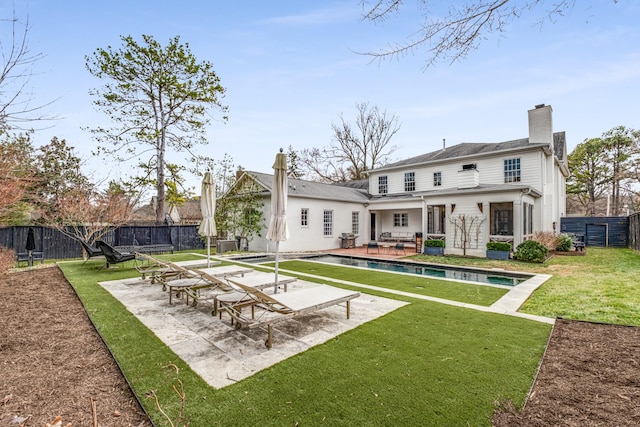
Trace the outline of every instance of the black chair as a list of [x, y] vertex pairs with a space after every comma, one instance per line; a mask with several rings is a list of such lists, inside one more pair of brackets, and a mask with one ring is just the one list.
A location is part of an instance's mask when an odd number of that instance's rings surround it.
[[395, 246], [395, 251], [397, 256], [399, 252], [400, 251], [401, 251], [406, 255], [405, 247], [403, 243], [397, 243]]
[[121, 252], [117, 250], [105, 242], [101, 240], [97, 240], [96, 244], [102, 252], [106, 259], [106, 269], [112, 264], [117, 264], [136, 259], [135, 254], [127, 252]]
[[79, 242], [87, 255], [87, 259], [84, 262], [86, 263], [90, 258], [102, 256], [104, 255], [102, 250], [98, 248], [96, 248], [92, 246], [87, 242], [81, 239], [78, 239]]
[[375, 249], [379, 254], [379, 246], [377, 242], [369, 242], [367, 246], [367, 252], [368, 254], [370, 249]]

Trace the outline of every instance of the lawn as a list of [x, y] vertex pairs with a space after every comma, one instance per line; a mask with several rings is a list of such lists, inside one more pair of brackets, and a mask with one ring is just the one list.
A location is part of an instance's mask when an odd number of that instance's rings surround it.
[[640, 274], [640, 254], [630, 249], [587, 248], [587, 256], [555, 256], [543, 264], [524, 263], [512, 260], [506, 261], [496, 261], [478, 258], [474, 259], [458, 257], [435, 257], [417, 255], [410, 258], [417, 260], [483, 268], [502, 268], [506, 270], [549, 274], [554, 276], [534, 293], [521, 308], [522, 312], [555, 318], [560, 317], [570, 319], [640, 326], [640, 293], [638, 289], [638, 278]]
[[[175, 419], [181, 403], [171, 388], [178, 383], [175, 371], [165, 367], [170, 363], [176, 363], [186, 393], [185, 410], [192, 426], [246, 423], [268, 425], [490, 425], [495, 402], [511, 399], [516, 406], [522, 405], [532, 382], [550, 331], [549, 325], [518, 318], [466, 309], [389, 294], [385, 296], [408, 301], [409, 305], [278, 364], [234, 385], [218, 390], [211, 388], [118, 302], [96, 282], [137, 276], [130, 264], [118, 269], [96, 271], [99, 262], [90, 261], [84, 266], [78, 262], [60, 264], [143, 404], [158, 426], [167, 424], [145, 393], [156, 389], [163, 408]], [[557, 257], [540, 266], [507, 262], [505, 269], [557, 274], [524, 305], [527, 312], [549, 316], [561, 311], [565, 317], [580, 318], [584, 312], [598, 314], [597, 302], [615, 301], [630, 288], [626, 280], [637, 271], [639, 256], [630, 250], [589, 250], [587, 257]], [[613, 318], [630, 320], [623, 323], [640, 324], [637, 294], [610, 309], [601, 304], [600, 310]], [[401, 288], [407, 279], [377, 272], [365, 279], [393, 289]], [[451, 299], [461, 300], [475, 285], [466, 285], [458, 292], [449, 290]], [[482, 260], [466, 260], [452, 258], [452, 262], [483, 267]], [[602, 274], [595, 274], [602, 264], [607, 267]]]

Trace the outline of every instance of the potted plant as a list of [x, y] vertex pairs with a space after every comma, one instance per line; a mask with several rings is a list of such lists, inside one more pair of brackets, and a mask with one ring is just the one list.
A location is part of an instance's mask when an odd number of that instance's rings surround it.
[[512, 247], [511, 243], [505, 242], [486, 242], [486, 256], [488, 259], [505, 260], [509, 259]]
[[438, 239], [427, 239], [424, 243], [424, 249], [423, 253], [426, 255], [430, 255], [443, 256], [444, 254], [445, 241]]

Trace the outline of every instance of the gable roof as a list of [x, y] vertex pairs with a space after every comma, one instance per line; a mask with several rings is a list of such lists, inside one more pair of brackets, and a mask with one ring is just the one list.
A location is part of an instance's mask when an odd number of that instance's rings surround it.
[[[496, 154], [503, 152], [515, 152], [532, 149], [547, 149], [550, 147], [545, 143], [529, 143], [529, 138], [524, 138], [498, 143], [463, 143], [396, 162], [377, 168], [372, 171], [376, 172], [417, 165], [432, 163]], [[554, 151], [556, 155], [562, 151], [562, 147], [565, 143], [565, 132], [554, 133]]]
[[[330, 200], [363, 203], [368, 200], [367, 189], [357, 188], [336, 184], [328, 184], [291, 178], [287, 179], [289, 184], [288, 195], [291, 197], [295, 197]], [[269, 193], [272, 191], [273, 175], [251, 171], [244, 171], [251, 177]]]

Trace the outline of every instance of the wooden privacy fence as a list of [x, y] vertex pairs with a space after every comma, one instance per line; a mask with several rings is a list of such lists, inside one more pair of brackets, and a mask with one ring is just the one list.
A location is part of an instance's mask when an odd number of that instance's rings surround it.
[[636, 251], [640, 251], [640, 212], [637, 212], [629, 216], [629, 247]]
[[[110, 231], [101, 239], [114, 246], [121, 246], [170, 244], [174, 246], [174, 251], [200, 249], [204, 249], [204, 244], [198, 233], [198, 225], [180, 225], [176, 226], [124, 226]], [[0, 228], [0, 246], [12, 249], [17, 253], [26, 252], [26, 242], [29, 229], [33, 227], [36, 247], [35, 252], [42, 252], [45, 259], [57, 259], [78, 258], [82, 256], [82, 250], [79, 243], [56, 229], [42, 226], [12, 226]]]
[[560, 231], [563, 233], [571, 233], [578, 236], [583, 236], [586, 246], [599, 247], [630, 247], [630, 217], [562, 217]]

